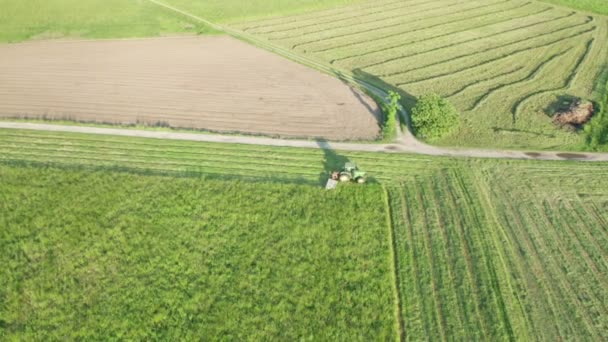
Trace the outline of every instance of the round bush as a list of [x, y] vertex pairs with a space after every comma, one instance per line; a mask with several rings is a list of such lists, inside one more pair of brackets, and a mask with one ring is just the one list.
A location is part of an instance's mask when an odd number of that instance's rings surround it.
[[412, 110], [411, 115], [412, 123], [416, 136], [428, 140], [436, 140], [448, 134], [454, 129], [458, 127], [460, 123], [460, 115], [457, 109], [445, 99], [438, 95], [434, 94], [420, 96], [417, 103]]

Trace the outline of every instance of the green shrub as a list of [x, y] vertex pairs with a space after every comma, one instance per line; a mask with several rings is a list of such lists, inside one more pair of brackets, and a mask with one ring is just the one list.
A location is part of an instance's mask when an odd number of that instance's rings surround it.
[[586, 137], [587, 148], [595, 151], [608, 149], [608, 112], [607, 114], [608, 106], [608, 83], [603, 93], [605, 93], [604, 97], [597, 105], [596, 113], [593, 119], [585, 126], [584, 130]]
[[399, 103], [401, 96], [397, 93], [393, 91], [389, 91], [388, 95], [384, 102], [383, 106], [384, 120], [383, 131], [382, 135], [384, 140], [391, 140], [395, 138], [397, 127], [397, 116]]
[[420, 97], [417, 103], [412, 110], [411, 115], [412, 124], [416, 135], [427, 140], [436, 140], [448, 134], [454, 129], [458, 127], [460, 123], [460, 115], [456, 108], [445, 99], [436, 94], [428, 94]]

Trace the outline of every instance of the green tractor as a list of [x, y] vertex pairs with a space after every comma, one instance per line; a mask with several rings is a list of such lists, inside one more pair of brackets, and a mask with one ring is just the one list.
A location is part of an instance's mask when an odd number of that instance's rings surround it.
[[331, 179], [337, 181], [343, 182], [347, 182], [354, 181], [361, 184], [366, 182], [366, 172], [359, 169], [355, 163], [347, 162], [344, 166], [341, 171], [336, 171], [332, 173]]

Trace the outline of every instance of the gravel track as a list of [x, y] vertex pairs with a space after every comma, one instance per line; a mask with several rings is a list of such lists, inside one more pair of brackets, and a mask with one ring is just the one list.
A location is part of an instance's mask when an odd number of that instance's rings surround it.
[[408, 153], [438, 156], [512, 159], [597, 161], [608, 162], [608, 153], [537, 152], [469, 149], [455, 149], [435, 147], [400, 137], [394, 144], [369, 144], [330, 142], [318, 140], [272, 139], [273, 138], [189, 133], [165, 132], [158, 131], [114, 128], [107, 128], [30, 123], [24, 122], [10, 122], [0, 121], [0, 128], [79, 133], [173, 140], [196, 141], [204, 142], [269, 146], [326, 149], [345, 151], [375, 152], [386, 153]]

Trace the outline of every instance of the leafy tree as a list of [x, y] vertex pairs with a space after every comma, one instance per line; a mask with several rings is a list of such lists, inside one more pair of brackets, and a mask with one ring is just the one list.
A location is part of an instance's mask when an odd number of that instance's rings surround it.
[[436, 140], [448, 134], [460, 125], [460, 115], [457, 109], [445, 99], [436, 94], [428, 94], [420, 97], [416, 105], [412, 110], [411, 115], [412, 124], [415, 132], [418, 137], [428, 140]]
[[385, 140], [394, 139], [397, 127], [397, 116], [399, 104], [401, 97], [399, 94], [393, 91], [389, 91], [386, 99], [384, 107], [385, 119], [383, 130], [383, 137]]

